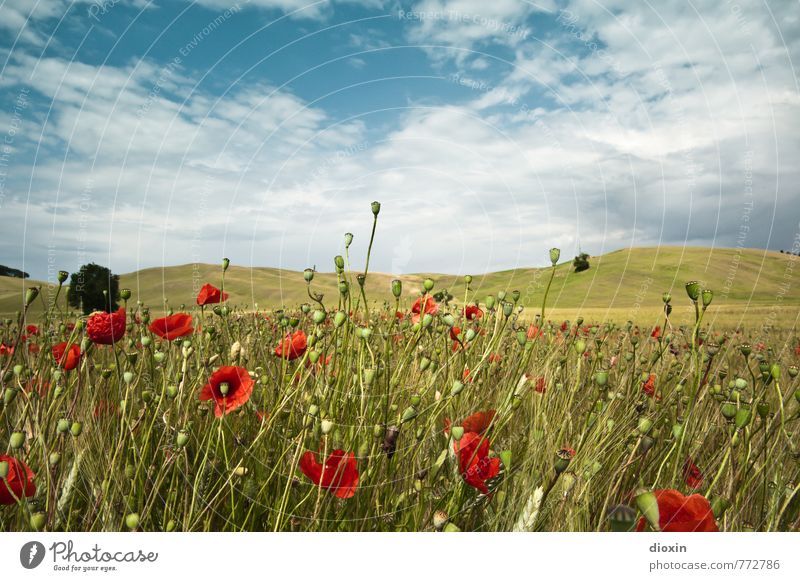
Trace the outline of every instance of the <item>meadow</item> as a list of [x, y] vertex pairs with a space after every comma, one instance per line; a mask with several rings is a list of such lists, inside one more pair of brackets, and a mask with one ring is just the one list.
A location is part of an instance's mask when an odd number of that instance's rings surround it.
[[[0, 480], [0, 530], [125, 531], [790, 531], [800, 526], [800, 451], [797, 444], [800, 398], [797, 379], [800, 348], [794, 328], [798, 309], [790, 297], [777, 299], [786, 261], [766, 262], [763, 253], [743, 252], [736, 271], [774, 287], [754, 293], [727, 288], [719, 301], [731, 263], [720, 260], [694, 262], [662, 251], [678, 270], [631, 263], [631, 250], [619, 256], [627, 275], [647, 280], [647, 301], [639, 299], [645, 283], [600, 275], [619, 267], [608, 254], [588, 277], [575, 276], [553, 248], [550, 267], [477, 277], [431, 276], [387, 277], [351, 269], [347, 255], [334, 258], [335, 273], [298, 272], [290, 283], [252, 284], [252, 277], [269, 275], [224, 264], [201, 272], [203, 288], [197, 293], [187, 272], [172, 288], [163, 284], [143, 294], [123, 276], [120, 311], [80, 316], [29, 284], [21, 312], [4, 320], [0, 331], [2, 378]], [[253, 288], [280, 293], [253, 301]], [[373, 204], [373, 236], [381, 206]]]

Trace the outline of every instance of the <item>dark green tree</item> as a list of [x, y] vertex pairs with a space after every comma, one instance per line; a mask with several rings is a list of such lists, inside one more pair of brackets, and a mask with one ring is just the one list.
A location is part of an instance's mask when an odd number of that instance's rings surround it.
[[88, 314], [94, 311], [101, 311], [111, 312], [118, 309], [119, 291], [119, 275], [113, 275], [109, 269], [94, 263], [82, 265], [78, 273], [72, 273], [67, 294], [68, 304], [75, 308], [81, 308], [84, 314]]
[[576, 273], [584, 271], [590, 268], [589, 260], [590, 256], [585, 252], [581, 252], [579, 255], [574, 258], [573, 262], [574, 272]]

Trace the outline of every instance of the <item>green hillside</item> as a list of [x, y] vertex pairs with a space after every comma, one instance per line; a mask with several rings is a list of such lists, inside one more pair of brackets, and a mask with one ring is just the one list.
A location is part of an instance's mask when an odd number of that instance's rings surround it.
[[[787, 272], [790, 279], [796, 257], [771, 251], [672, 247], [626, 249], [591, 258], [590, 270], [575, 274], [569, 262], [558, 265], [548, 301], [548, 309], [555, 317], [589, 313], [597, 319], [635, 319], [659, 316], [662, 292], [669, 291], [675, 296], [676, 316], [690, 312], [682, 307], [685, 303], [684, 282], [696, 278], [715, 291], [714, 307], [719, 315], [729, 317], [732, 324], [746, 315], [754, 325], [762, 317], [771, 317], [784, 326], [792, 327], [797, 319], [800, 293], [785, 285]], [[159, 310], [167, 301], [175, 310], [182, 304], [193, 305], [197, 290], [205, 281], [220, 286], [221, 267], [203, 264], [148, 269], [121, 275], [121, 288], [131, 288], [134, 298]], [[309, 302], [302, 273], [271, 268], [249, 268], [232, 265], [226, 274], [225, 287], [235, 304], [249, 308], [271, 309]], [[550, 272], [549, 268], [521, 268], [474, 276], [469, 300], [480, 300], [501, 290], [521, 292], [523, 305], [539, 310]], [[447, 288], [461, 302], [464, 295], [463, 276], [428, 274], [396, 276], [370, 272], [366, 289], [370, 300], [391, 299], [390, 282], [394, 277], [403, 279], [405, 306], [421, 288], [422, 281], [427, 275], [436, 280], [436, 289]], [[43, 284], [37, 281], [0, 277], [0, 312], [10, 313], [20, 309], [24, 285]], [[324, 293], [326, 304], [335, 305], [337, 293], [335, 273], [316, 273], [312, 289]], [[52, 296], [45, 285], [43, 297]], [[353, 290], [358, 289], [353, 274]]]

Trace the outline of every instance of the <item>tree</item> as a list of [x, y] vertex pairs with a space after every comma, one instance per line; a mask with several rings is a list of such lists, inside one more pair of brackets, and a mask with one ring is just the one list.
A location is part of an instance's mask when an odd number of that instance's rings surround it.
[[10, 267], [0, 265], [0, 276], [12, 277], [25, 279], [29, 278], [29, 273]]
[[588, 259], [591, 257], [586, 253], [582, 251], [579, 255], [574, 258], [573, 262], [574, 272], [576, 273], [584, 271], [589, 269], [590, 265]]
[[81, 266], [80, 271], [71, 275], [67, 296], [68, 304], [75, 308], [81, 308], [84, 314], [88, 314], [94, 311], [102, 310], [108, 312], [118, 310], [119, 288], [119, 275], [113, 275], [109, 269], [94, 263]]

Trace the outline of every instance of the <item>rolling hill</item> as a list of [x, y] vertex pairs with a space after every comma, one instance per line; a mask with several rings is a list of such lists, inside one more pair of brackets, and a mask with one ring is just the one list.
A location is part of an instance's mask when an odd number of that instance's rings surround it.
[[[589, 318], [623, 320], [659, 319], [662, 293], [669, 290], [675, 298], [675, 317], [687, 317], [691, 311], [687, 304], [684, 288], [685, 281], [696, 279], [715, 291], [713, 310], [721, 320], [734, 325], [744, 320], [756, 325], [765, 316], [778, 326], [791, 329], [796, 324], [800, 310], [800, 294], [791, 279], [797, 257], [765, 250], [662, 246], [620, 250], [592, 258], [590, 270], [575, 274], [569, 261], [558, 265], [548, 300], [548, 311], [555, 317], [574, 317], [579, 313]], [[179, 266], [152, 268], [121, 275], [121, 288], [131, 288], [134, 300], [139, 300], [159, 311], [166, 304], [177, 310], [181, 304], [192, 305], [198, 288], [207, 281], [219, 287], [221, 270], [219, 265], [191, 264]], [[250, 268], [232, 265], [226, 274], [225, 287], [235, 304], [248, 308], [270, 309], [293, 306], [309, 301], [301, 272], [259, 267]], [[474, 276], [470, 300], [480, 300], [501, 290], [521, 292], [520, 303], [535, 311], [539, 311], [550, 272], [550, 268], [521, 268]], [[448, 288], [460, 303], [464, 296], [463, 275], [424, 273], [397, 276], [381, 273], [369, 273], [366, 291], [370, 300], [391, 300], [390, 281], [399, 277], [404, 283], [404, 306], [408, 306], [412, 297], [420, 291], [425, 277], [429, 276], [436, 281], [436, 289]], [[43, 285], [43, 297], [52, 297], [53, 288], [39, 281], [0, 277], [0, 313], [12, 313], [20, 309], [24, 286]], [[324, 293], [326, 304], [335, 306], [337, 294], [335, 273], [317, 273], [312, 284], [313, 291]], [[353, 272], [353, 292], [358, 291]], [[63, 305], [64, 292], [58, 302]]]

